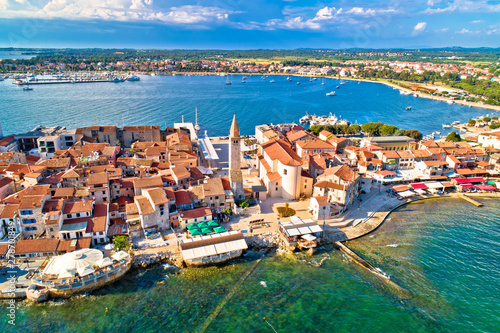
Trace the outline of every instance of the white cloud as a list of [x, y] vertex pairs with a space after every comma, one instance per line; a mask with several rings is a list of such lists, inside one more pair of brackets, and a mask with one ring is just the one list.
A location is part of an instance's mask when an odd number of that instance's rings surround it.
[[422, 13], [429, 14], [437, 14], [451, 12], [487, 12], [500, 12], [500, 5], [497, 1], [495, 2], [487, 0], [454, 0], [448, 2], [446, 6], [442, 7], [434, 8], [430, 8], [442, 1], [428, 1], [429, 7]]
[[477, 34], [480, 32], [478, 31], [472, 31], [466, 28], [464, 28], [460, 30], [455, 32], [455, 33], [460, 34]]
[[414, 36], [419, 34], [423, 32], [426, 28], [427, 27], [427, 23], [425, 22], [419, 22], [414, 26], [412, 34], [414, 35]]
[[[153, 5], [153, 0], [46, 0], [41, 4], [35, 5], [33, 0], [0, 0], [0, 17], [6, 18], [25, 17], [46, 18], [50, 19], [55, 18], [60, 18], [77, 20], [86, 19], [96, 19], [122, 21], [155, 21], [174, 24], [191, 24], [227, 21], [230, 14], [238, 13], [234, 11], [216, 7], [209, 7], [189, 5], [161, 9]], [[23, 2], [21, 7], [18, 3]]]
[[475, 21], [471, 21], [470, 23], [475, 24], [481, 23], [485, 21], [481, 20], [473, 20]]
[[449, 30], [449, 28], [441, 28], [443, 29], [434, 30], [437, 32], [448, 32]]

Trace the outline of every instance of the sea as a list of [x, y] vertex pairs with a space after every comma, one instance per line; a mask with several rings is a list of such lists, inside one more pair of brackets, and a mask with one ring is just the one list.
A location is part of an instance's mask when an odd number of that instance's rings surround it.
[[[52, 301], [40, 304], [17, 303], [15, 326], [7, 324], [6, 309], [1, 308], [0, 332], [272, 332], [500, 332], [500, 221], [499, 217], [500, 203], [497, 199], [480, 198], [485, 207], [477, 208], [459, 199], [431, 199], [398, 208], [375, 232], [359, 239], [347, 242], [347, 246], [391, 278], [391, 284], [351, 262], [340, 252], [331, 248], [321, 248], [315, 255], [298, 254], [284, 255], [249, 252], [243, 257], [220, 267], [194, 268], [179, 270], [161, 266], [131, 272], [121, 280], [92, 293], [67, 300]], [[316, 267], [324, 259], [323, 265]]]
[[[202, 135], [217, 136], [228, 136], [232, 118], [236, 112], [241, 133], [248, 135], [255, 134], [255, 125], [298, 122], [306, 113], [327, 116], [331, 114], [354, 123], [360, 124], [373, 121], [394, 125], [406, 129], [418, 129], [424, 134], [440, 131], [444, 136], [449, 130], [442, 130], [442, 125], [494, 113], [495, 111], [460, 105], [400, 94], [399, 90], [379, 83], [350, 81], [342, 81], [338, 79], [319, 79], [312, 81], [306, 77], [293, 77], [292, 82], [287, 81], [285, 76], [250, 76], [242, 83], [242, 75], [233, 75], [228, 78], [219, 76], [157, 76], [141, 75], [141, 80], [136, 82], [33, 85], [31, 91], [25, 91], [8, 80], [0, 81], [0, 123], [5, 134], [23, 133], [38, 125], [51, 126], [64, 126], [69, 129], [75, 129], [80, 126], [105, 125], [129, 126], [147, 124], [164, 126], [172, 126], [174, 122], [195, 122], [195, 109], [198, 109], [198, 119]], [[336, 91], [336, 96], [325, 96], [330, 91]], [[228, 79], [232, 84], [226, 85]]]

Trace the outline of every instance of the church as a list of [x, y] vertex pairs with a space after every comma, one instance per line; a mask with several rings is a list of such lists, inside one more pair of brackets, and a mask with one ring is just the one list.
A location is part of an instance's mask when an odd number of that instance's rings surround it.
[[233, 192], [236, 203], [245, 199], [243, 187], [243, 178], [241, 168], [241, 140], [239, 128], [236, 117], [236, 114], [234, 114], [230, 130], [229, 137], [229, 177], [231, 188]]

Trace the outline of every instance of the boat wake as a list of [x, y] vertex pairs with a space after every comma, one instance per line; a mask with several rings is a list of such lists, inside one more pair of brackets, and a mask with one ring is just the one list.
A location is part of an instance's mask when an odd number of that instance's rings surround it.
[[386, 245], [386, 247], [397, 247], [400, 245], [398, 244], [390, 244]]

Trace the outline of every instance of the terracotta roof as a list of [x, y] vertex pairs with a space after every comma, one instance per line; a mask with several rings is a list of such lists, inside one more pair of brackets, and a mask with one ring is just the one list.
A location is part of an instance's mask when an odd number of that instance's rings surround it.
[[69, 158], [60, 158], [56, 159], [44, 160], [38, 163], [38, 165], [42, 165], [47, 167], [48, 168], [64, 168], [69, 166], [71, 158], [67, 157]]
[[180, 216], [183, 220], [197, 218], [210, 215], [212, 214], [211, 209], [208, 207], [199, 207], [201, 208], [197, 208], [189, 210], [183, 211], [179, 211]]
[[46, 200], [46, 201], [42, 210], [43, 213], [53, 212], [62, 210], [64, 205], [64, 199], [52, 199], [50, 200]]
[[76, 188], [70, 187], [68, 188], [56, 188], [53, 195], [52, 194], [52, 198], [71, 198], [74, 196]]
[[306, 137], [307, 138], [311, 140], [317, 138], [313, 134], [304, 130], [300, 130], [298, 131], [291, 131], [286, 134], [287, 139], [291, 142], [294, 142], [301, 139]]
[[108, 185], [109, 178], [108, 173], [104, 173], [106, 172], [102, 173], [98, 173], [90, 174], [88, 178], [88, 185]]
[[106, 203], [98, 203], [100, 204], [95, 204], [94, 213], [94, 215], [92, 221], [92, 232], [96, 233], [97, 232], [102, 232], [106, 230], [107, 214], [108, 204]]
[[20, 240], [16, 243], [15, 250], [15, 254], [39, 253], [56, 252], [59, 243], [59, 239], [47, 239], [41, 238], [39, 239], [34, 239]]
[[70, 246], [72, 245], [74, 240], [60, 240], [58, 245], [57, 248], [57, 252], [72, 252], [79, 249], [83, 249], [90, 248], [92, 238], [90, 237], [86, 237], [84, 238], [76, 239], [76, 243], [74, 246]]
[[339, 166], [338, 166], [326, 169], [323, 175], [326, 176], [334, 175], [345, 181], [352, 182], [359, 178], [359, 175], [353, 170], [349, 167], [345, 165], [341, 165]]
[[266, 176], [268, 177], [269, 181], [274, 182], [274, 181], [278, 181], [282, 178], [278, 172], [268, 172]]
[[303, 149], [335, 149], [335, 147], [330, 143], [317, 139], [313, 139], [315, 140], [301, 141], [297, 142], [296, 144]]
[[167, 203], [169, 201], [163, 188], [154, 188], [156, 189], [151, 189], [143, 191], [145, 192], [150, 196], [151, 200], [155, 206]]
[[329, 204], [326, 196], [316, 196], [312, 198], [315, 199], [318, 203], [318, 205], [327, 205]]
[[0, 179], [0, 188], [2, 188], [7, 185], [12, 183], [13, 181], [14, 180], [8, 177], [5, 177]]
[[42, 205], [45, 198], [45, 195], [37, 195], [33, 196], [29, 195], [30, 196], [23, 196], [19, 204], [19, 209], [38, 208], [42, 208]]
[[174, 200], [175, 202], [175, 194], [173, 188], [174, 187], [165, 187], [163, 188], [166, 193], [167, 197], [170, 200]]
[[327, 181], [321, 181], [314, 184], [314, 187], [321, 188], [330, 188], [332, 189], [344, 191], [346, 188], [347, 190], [347, 186], [342, 185], [335, 183]]
[[19, 205], [17, 204], [9, 204], [5, 205], [2, 205], [0, 209], [0, 218], [12, 218], [16, 216]]
[[207, 179], [205, 183], [203, 184], [203, 188], [205, 197], [208, 196], [212, 196], [225, 195], [224, 187], [221, 178], [210, 178], [212, 179]]
[[293, 151], [291, 147], [282, 140], [276, 139], [278, 140], [271, 140], [267, 142], [262, 144], [261, 146], [267, 155], [273, 160], [279, 160], [282, 164], [290, 166], [298, 166], [302, 165], [302, 161], [295, 151]]
[[66, 214], [78, 213], [91, 211], [94, 200], [88, 200], [82, 201], [84, 200], [81, 201], [71, 201], [66, 203], [64, 209], [63, 213]]
[[134, 188], [143, 188], [158, 187], [162, 187], [163, 183], [160, 176], [154, 176], [152, 177], [134, 178], [133, 180]]
[[174, 192], [175, 196], [176, 204], [179, 205], [183, 205], [192, 203], [191, 199], [187, 191], [183, 190], [179, 190]]
[[179, 179], [186, 178], [190, 176], [190, 172], [189, 171], [185, 166], [179, 165], [177, 166], [173, 166], [171, 169], [176, 178]]

